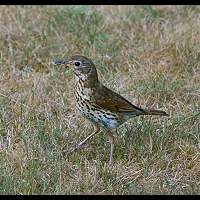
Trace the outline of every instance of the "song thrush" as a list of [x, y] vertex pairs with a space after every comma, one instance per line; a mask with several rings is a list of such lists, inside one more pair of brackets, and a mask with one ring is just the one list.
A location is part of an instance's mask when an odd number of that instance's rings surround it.
[[77, 149], [93, 136], [99, 132], [101, 127], [107, 132], [109, 140], [110, 145], [110, 149], [109, 164], [112, 164], [113, 151], [114, 143], [113, 145], [114, 139], [111, 130], [116, 128], [125, 122], [129, 119], [136, 116], [143, 115], [150, 115], [169, 116], [166, 112], [159, 110], [152, 110], [144, 109], [137, 107], [132, 104], [127, 100], [118, 94], [113, 91], [109, 89], [99, 82], [97, 71], [95, 66], [93, 62], [88, 58], [84, 56], [78, 55], [74, 55], [71, 59], [65, 60], [60, 60], [54, 61], [54, 64], [59, 65], [64, 65], [70, 68], [74, 73], [76, 78], [74, 91], [76, 99], [76, 105], [82, 116], [92, 121], [95, 127], [95, 131], [90, 135], [78, 144]]

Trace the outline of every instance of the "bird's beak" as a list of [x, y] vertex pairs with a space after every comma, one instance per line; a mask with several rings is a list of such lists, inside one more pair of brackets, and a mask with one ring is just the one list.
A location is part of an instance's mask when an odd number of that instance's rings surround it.
[[68, 67], [69, 67], [69, 65], [73, 62], [69, 60], [56, 60], [52, 62], [52, 64], [57, 65], [64, 65]]

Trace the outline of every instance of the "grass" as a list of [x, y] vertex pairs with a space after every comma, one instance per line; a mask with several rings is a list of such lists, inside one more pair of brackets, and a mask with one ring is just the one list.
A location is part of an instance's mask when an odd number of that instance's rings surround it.
[[[0, 110], [0, 194], [200, 194], [200, 114], [199, 110], [200, 102], [200, 22], [200, 6], [0, 6], [0, 47]], [[115, 136], [114, 164], [112, 169], [108, 169], [106, 164], [108, 160], [109, 146], [105, 134], [99, 134], [88, 143], [87, 147], [67, 156], [64, 151], [91, 133], [92, 125], [79, 116], [74, 107], [73, 84], [73, 73], [51, 65], [51, 61], [57, 58], [66, 58], [77, 53], [92, 58], [97, 67], [101, 81], [107, 86], [124, 96], [136, 105], [146, 108], [158, 108], [166, 111], [170, 114], [169, 118], [150, 116], [140, 117], [132, 119], [117, 129]]]

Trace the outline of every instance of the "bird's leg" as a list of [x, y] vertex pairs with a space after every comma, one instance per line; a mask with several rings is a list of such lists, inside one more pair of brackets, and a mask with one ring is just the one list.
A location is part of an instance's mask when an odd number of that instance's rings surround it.
[[113, 156], [114, 143], [114, 139], [113, 135], [111, 131], [107, 131], [109, 141], [110, 145], [110, 149], [109, 162], [109, 166], [112, 166]]
[[79, 148], [88, 140], [92, 137], [99, 132], [100, 132], [100, 127], [98, 125], [94, 125], [95, 129], [95, 130], [92, 134], [87, 137], [76, 146], [74, 150], [78, 149]]

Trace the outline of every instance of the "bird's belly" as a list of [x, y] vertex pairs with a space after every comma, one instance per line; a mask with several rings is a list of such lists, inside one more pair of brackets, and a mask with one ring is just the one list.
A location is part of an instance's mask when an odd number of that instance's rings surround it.
[[86, 118], [95, 123], [96, 123], [101, 126], [105, 128], [112, 129], [116, 129], [119, 124], [118, 119], [117, 121], [117, 116], [108, 112], [103, 111], [103, 110], [87, 106], [81, 106], [81, 108], [79, 104], [77, 104], [77, 107], [81, 115]]

